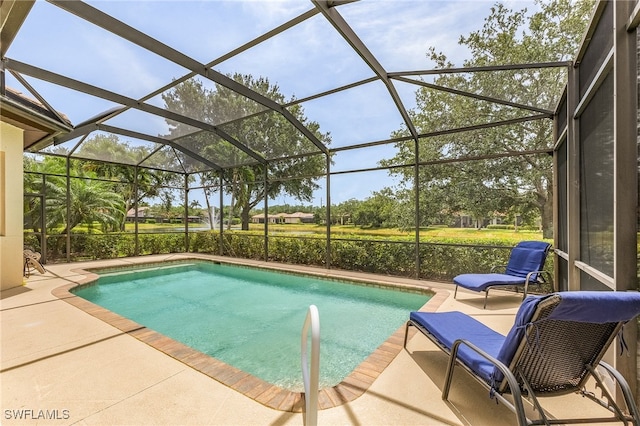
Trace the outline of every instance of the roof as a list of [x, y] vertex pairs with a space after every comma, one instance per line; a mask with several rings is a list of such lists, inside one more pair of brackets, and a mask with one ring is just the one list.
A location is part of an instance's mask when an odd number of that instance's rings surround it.
[[[46, 141], [50, 144], [54, 136], [68, 132], [72, 127], [71, 122], [62, 115], [50, 108], [44, 103], [29, 97], [18, 91], [5, 86], [4, 71], [0, 90], [0, 120], [24, 130], [24, 141], [23, 150], [32, 149], [37, 146], [45, 146], [41, 142]], [[0, 30], [0, 56], [3, 58], [17, 35], [35, 2], [31, 0], [5, 0], [0, 3], [0, 15], [2, 19]]]
[[[283, 213], [273, 214], [267, 214], [268, 218], [313, 218], [315, 214], [311, 213], [296, 212], [294, 213], [287, 213], [281, 212]], [[264, 218], [265, 214], [257, 214], [252, 216], [252, 218], [260, 219]]]
[[0, 94], [0, 117], [2, 121], [13, 125], [24, 130], [24, 142], [23, 149], [27, 150], [46, 146], [51, 144], [54, 136], [69, 132], [72, 126], [69, 120], [62, 114], [54, 112], [36, 100], [31, 98], [12, 88], [6, 87], [4, 93]]

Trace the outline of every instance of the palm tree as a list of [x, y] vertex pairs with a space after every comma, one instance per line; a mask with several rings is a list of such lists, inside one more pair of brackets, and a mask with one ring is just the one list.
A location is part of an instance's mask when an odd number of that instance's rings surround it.
[[[50, 156], [45, 157], [41, 162], [25, 155], [24, 160], [24, 170], [33, 173], [24, 173], [23, 178], [24, 194], [43, 194], [60, 193], [59, 188], [65, 188], [65, 181], [64, 175], [66, 172], [65, 159], [60, 157]], [[46, 227], [41, 216], [40, 201], [38, 197], [24, 197], [24, 227], [35, 232], [41, 232], [41, 227]]]
[[[147, 158], [151, 152], [150, 148], [145, 146], [134, 146], [125, 141], [120, 140], [116, 135], [109, 135], [99, 134], [84, 142], [79, 149], [77, 155], [89, 159], [108, 159], [116, 163], [110, 163], [88, 160], [83, 162], [82, 167], [83, 173], [93, 173], [99, 177], [119, 183], [112, 190], [120, 194], [125, 204], [124, 209], [125, 213], [136, 204], [146, 199], [161, 196], [164, 186], [179, 185], [181, 181], [178, 174], [164, 171], [147, 169], [143, 167], [137, 168], [133, 165], [139, 163], [143, 158]], [[155, 153], [152, 157], [154, 164], [162, 164], [166, 167], [175, 167], [176, 158], [161, 150]], [[124, 231], [124, 219], [120, 225], [120, 230]]]
[[[123, 197], [112, 189], [112, 184], [84, 177], [71, 177], [69, 182], [70, 198], [69, 220], [62, 233], [66, 234], [83, 222], [91, 230], [95, 221], [101, 225], [103, 231], [117, 230], [124, 219], [125, 211]], [[47, 227], [52, 227], [66, 222], [66, 188], [58, 186], [50, 188], [50, 195], [47, 201], [48, 216], [47, 214]]]

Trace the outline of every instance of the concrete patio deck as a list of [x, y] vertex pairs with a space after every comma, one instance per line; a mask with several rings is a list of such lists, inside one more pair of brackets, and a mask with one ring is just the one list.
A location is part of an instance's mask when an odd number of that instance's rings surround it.
[[[1, 393], [1, 423], [8, 425], [145, 425], [304, 425], [303, 413], [278, 410], [255, 400], [155, 348], [135, 337], [53, 295], [52, 291], [68, 284], [84, 281], [88, 276], [78, 271], [84, 268], [125, 265], [197, 257], [272, 267], [276, 264], [190, 254], [186, 255], [161, 255], [82, 263], [47, 265], [47, 273], [32, 275], [24, 286], [2, 292], [0, 301], [1, 343], [0, 389]], [[514, 425], [515, 417], [503, 405], [489, 399], [488, 392], [461, 370], [457, 370], [449, 402], [444, 402], [440, 397], [447, 361], [447, 356], [422, 335], [415, 335], [408, 344], [409, 351], [399, 350], [397, 354], [358, 397], [344, 404], [334, 404], [318, 413], [318, 425]], [[286, 265], [286, 269], [356, 279], [432, 288], [437, 294], [424, 309], [446, 311], [460, 309], [505, 334], [509, 329], [521, 299], [518, 295], [498, 292], [491, 296], [487, 309], [482, 310], [482, 296], [459, 290], [458, 300], [453, 300], [452, 286], [447, 284], [305, 267]], [[609, 413], [575, 394], [543, 401], [551, 416], [603, 416]]]

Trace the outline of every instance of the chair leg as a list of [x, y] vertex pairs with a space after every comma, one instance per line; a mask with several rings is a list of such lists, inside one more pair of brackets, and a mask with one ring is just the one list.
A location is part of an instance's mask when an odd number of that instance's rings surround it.
[[454, 370], [456, 362], [457, 350], [457, 345], [454, 345], [454, 349], [452, 351], [449, 355], [449, 360], [446, 371], [445, 376], [445, 382], [443, 386], [442, 395], [442, 399], [446, 401], [448, 397], [451, 386], [453, 375]]
[[529, 396], [529, 400], [531, 401], [538, 413], [539, 418], [542, 420], [543, 424], [547, 425], [550, 424], [548, 419], [544, 411], [528, 381], [526, 379], [521, 373], [522, 372], [518, 371], [518, 375], [519, 375], [523, 385], [527, 392]]
[[485, 291], [485, 297], [484, 302], [483, 309], [486, 309], [487, 300], [489, 291], [489, 289], [488, 287]]
[[[617, 384], [622, 392], [622, 395], [628, 410], [632, 423], [636, 426], [640, 425], [640, 412], [637, 408], [633, 394], [625, 378], [616, 370], [611, 366], [603, 361], [598, 364], [612, 375], [617, 382]], [[613, 411], [620, 420], [625, 421], [625, 416], [623, 415], [614, 398], [606, 388], [606, 385], [601, 380], [594, 368], [589, 366], [588, 368], [592, 376], [598, 383], [603, 392], [606, 393]]]
[[456, 299], [457, 293], [458, 285], [456, 284], [454, 292], [454, 299]]
[[403, 346], [406, 351], [406, 347], [408, 338], [408, 330], [410, 325], [412, 325], [411, 321], [407, 321], [405, 328], [405, 330], [404, 341]]

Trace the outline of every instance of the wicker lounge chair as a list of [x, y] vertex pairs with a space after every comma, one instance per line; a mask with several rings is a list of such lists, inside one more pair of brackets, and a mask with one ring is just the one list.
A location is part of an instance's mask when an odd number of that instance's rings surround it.
[[487, 299], [490, 288], [502, 286], [516, 286], [516, 291], [519, 286], [523, 286], [524, 290], [523, 299], [527, 297], [528, 286], [531, 284], [540, 284], [544, 282], [544, 275], [549, 273], [543, 270], [547, 255], [550, 249], [551, 245], [548, 243], [540, 241], [522, 241], [512, 249], [508, 263], [503, 273], [495, 273], [495, 266], [490, 273], [476, 273], [462, 274], [455, 277], [453, 281], [456, 285], [454, 295], [454, 299], [457, 295], [458, 286], [477, 292], [485, 291], [484, 307], [486, 308]]
[[[640, 314], [640, 292], [585, 291], [556, 293], [544, 296], [530, 296], [522, 304], [516, 316], [514, 325], [507, 336], [503, 336], [469, 316], [459, 312], [444, 312], [440, 313], [412, 312], [406, 326], [404, 345], [407, 349], [407, 334], [409, 326], [414, 326], [433, 341], [450, 356], [442, 397], [447, 400], [455, 366], [461, 366], [487, 388], [517, 416], [518, 425], [593, 423], [612, 421], [630, 422], [636, 426], [640, 425], [640, 415], [629, 386], [620, 373], [601, 360], [606, 350], [621, 330], [623, 324]], [[576, 419], [548, 419], [536, 397], [566, 394], [577, 392], [612, 411], [613, 417]], [[619, 406], [600, 376], [602, 374], [617, 383], [625, 400], [626, 411]], [[583, 389], [588, 377], [594, 377], [604, 395], [600, 398]], [[533, 420], [528, 419], [524, 410], [522, 396], [528, 396], [540, 418]]]
[[43, 275], [46, 271], [40, 262], [41, 254], [30, 249], [24, 249], [23, 252], [24, 265], [23, 270], [23, 276], [29, 277], [32, 270], [36, 270]]

